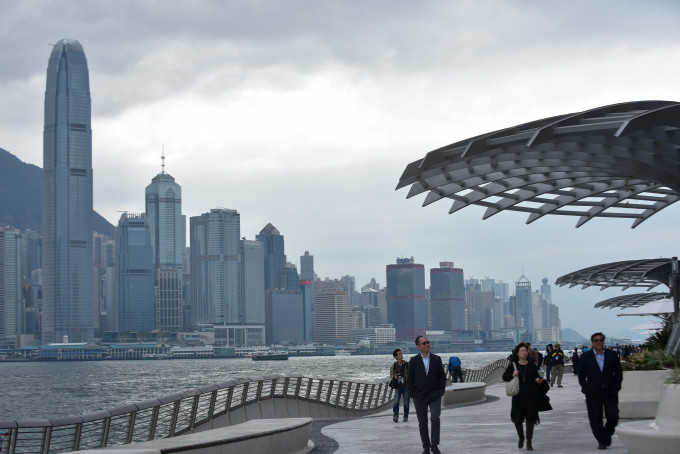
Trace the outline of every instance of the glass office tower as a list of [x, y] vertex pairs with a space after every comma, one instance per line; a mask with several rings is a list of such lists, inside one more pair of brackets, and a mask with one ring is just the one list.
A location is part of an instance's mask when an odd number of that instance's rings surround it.
[[176, 268], [182, 271], [182, 260], [184, 247], [185, 225], [181, 210], [181, 187], [170, 174], [166, 173], [163, 166], [163, 170], [153, 178], [151, 183], [146, 187], [145, 194], [146, 216], [148, 220], [151, 232], [151, 239], [155, 268]]
[[397, 264], [386, 265], [387, 291], [387, 317], [388, 323], [392, 324], [396, 330], [396, 339], [403, 341], [413, 341], [417, 335], [425, 335], [426, 325], [425, 286], [425, 276], [424, 265], [415, 263], [414, 258], [397, 258]]
[[73, 342], [89, 342], [93, 340], [93, 307], [92, 191], [93, 185], [92, 156], [91, 108], [87, 61], [81, 44], [76, 40], [62, 39], [54, 46], [50, 56], [47, 70], [44, 119], [43, 156], [43, 304], [42, 336], [44, 343], [68, 341]]
[[154, 276], [153, 272], [151, 238], [149, 224], [144, 214], [126, 212], [120, 218], [116, 232], [116, 262], [118, 301], [117, 313], [118, 317], [118, 325], [117, 330], [123, 332], [140, 332], [151, 331], [156, 328], [154, 301]]

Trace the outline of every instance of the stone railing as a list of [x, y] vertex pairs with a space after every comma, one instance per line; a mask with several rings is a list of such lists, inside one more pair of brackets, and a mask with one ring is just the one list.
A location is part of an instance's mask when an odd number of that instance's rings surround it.
[[276, 375], [232, 380], [109, 410], [78, 416], [50, 419], [37, 419], [14, 421], [0, 421], [0, 436], [5, 433], [2, 454], [37, 453], [44, 454], [93, 449], [177, 436], [183, 434], [237, 424], [251, 419], [266, 418], [273, 414], [277, 417], [326, 416], [348, 418], [368, 415], [391, 407], [394, 391], [387, 386], [388, 380], [364, 382], [333, 378], [315, 378], [298, 375]]

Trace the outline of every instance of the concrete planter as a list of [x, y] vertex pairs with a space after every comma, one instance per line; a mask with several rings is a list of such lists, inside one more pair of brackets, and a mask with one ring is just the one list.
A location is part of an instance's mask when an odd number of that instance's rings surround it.
[[623, 378], [622, 388], [619, 394], [619, 416], [623, 419], [650, 419], [656, 416], [659, 403], [664, 385], [664, 381], [670, 376], [671, 370], [650, 370], [646, 371], [624, 371]]
[[680, 385], [674, 384], [663, 385], [662, 393], [655, 420], [651, 421], [637, 421], [621, 424], [615, 431], [630, 454], [644, 454], [648, 453], [661, 454], [677, 454], [680, 443]]

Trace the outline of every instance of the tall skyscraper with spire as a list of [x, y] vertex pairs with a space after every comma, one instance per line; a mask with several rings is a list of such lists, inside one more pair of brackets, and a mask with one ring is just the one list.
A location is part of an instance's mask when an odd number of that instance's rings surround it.
[[63, 39], [54, 44], [49, 60], [46, 79], [43, 149], [43, 302], [42, 338], [44, 343], [61, 341], [67, 338], [70, 342], [90, 342], [94, 339], [93, 300], [93, 255], [92, 210], [93, 190], [91, 106], [87, 60], [82, 46], [77, 40]]
[[163, 153], [161, 172], [155, 176], [145, 190], [146, 217], [149, 223], [153, 256], [153, 261], [155, 269], [164, 268], [177, 268], [181, 279], [182, 271], [182, 259], [185, 242], [185, 225], [181, 210], [181, 187], [170, 174], [165, 172], [165, 156]]

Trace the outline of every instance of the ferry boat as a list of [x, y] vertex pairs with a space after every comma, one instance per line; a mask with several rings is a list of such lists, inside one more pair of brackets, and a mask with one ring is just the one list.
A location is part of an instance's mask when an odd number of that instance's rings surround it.
[[252, 355], [252, 361], [260, 361], [281, 360], [288, 360], [289, 357], [288, 352], [282, 351], [268, 351], [264, 352], [259, 352]]

